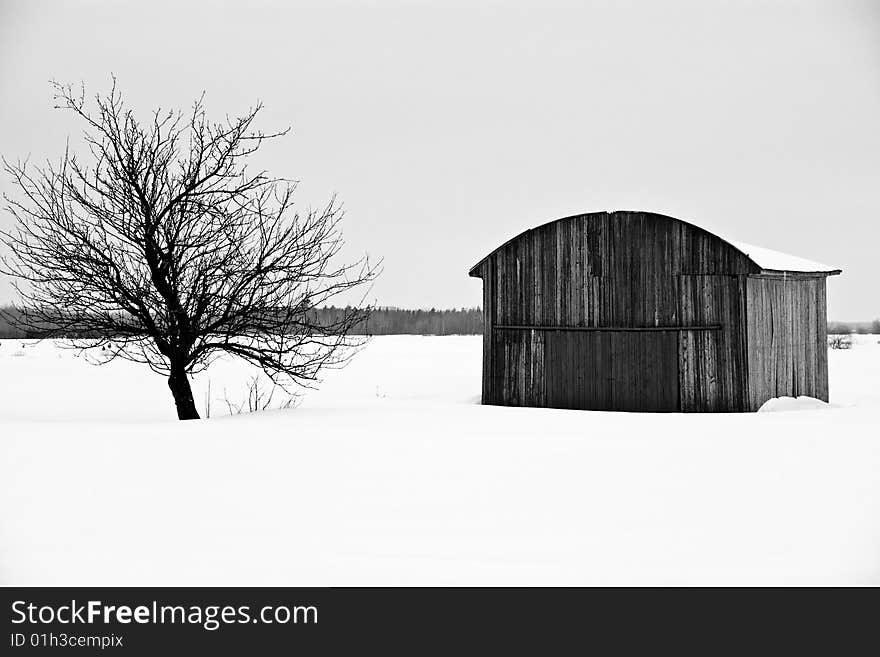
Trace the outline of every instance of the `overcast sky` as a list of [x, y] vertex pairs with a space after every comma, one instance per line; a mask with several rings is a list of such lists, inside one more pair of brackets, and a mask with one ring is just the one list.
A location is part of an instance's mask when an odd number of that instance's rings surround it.
[[[880, 316], [878, 245], [880, 233], [880, 1], [793, 1], [505, 2], [184, 2], [85, 0], [0, 0], [0, 153], [8, 157], [57, 158], [69, 134], [76, 148], [78, 127], [52, 106], [48, 79], [85, 83], [88, 92], [106, 91], [113, 71], [131, 105], [145, 112], [157, 106], [186, 106], [204, 89], [209, 115], [238, 114], [259, 99], [266, 103], [261, 125], [267, 130], [292, 125], [292, 134], [268, 148], [260, 161], [271, 173], [301, 179], [300, 205], [320, 205], [335, 191], [346, 207], [345, 232], [349, 252], [385, 257], [384, 273], [371, 295], [381, 304], [415, 307], [479, 305], [481, 281], [467, 277], [468, 268], [494, 247], [528, 227], [581, 211], [637, 209], [661, 212], [690, 221], [722, 235], [837, 266], [845, 271], [829, 283], [829, 318], [866, 319]], [[0, 281], [0, 300], [10, 299], [9, 286]]]

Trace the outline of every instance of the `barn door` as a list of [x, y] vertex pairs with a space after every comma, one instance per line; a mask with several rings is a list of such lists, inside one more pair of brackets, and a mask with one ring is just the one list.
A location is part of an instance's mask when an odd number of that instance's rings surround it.
[[545, 354], [544, 369], [546, 406], [556, 408], [653, 412], [680, 411], [679, 380], [678, 331], [548, 331], [545, 336]]

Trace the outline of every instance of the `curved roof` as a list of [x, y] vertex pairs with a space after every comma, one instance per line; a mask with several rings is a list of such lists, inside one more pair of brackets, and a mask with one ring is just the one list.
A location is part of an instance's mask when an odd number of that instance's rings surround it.
[[[734, 240], [727, 239], [689, 222], [662, 214], [640, 211], [617, 211], [604, 213], [610, 216], [619, 212], [636, 212], [646, 215], [678, 222], [718, 238], [743, 254], [759, 269], [763, 272], [772, 273], [809, 273], [831, 275], [840, 274], [842, 270], [828, 265], [769, 249]], [[469, 271], [469, 275], [479, 277], [477, 271], [480, 265], [491, 256], [508, 244], [517, 240], [530, 232], [554, 223], [573, 219], [591, 214], [602, 214], [600, 213], [580, 213], [548, 222], [526, 230], [505, 242], [488, 254], [474, 265]]]

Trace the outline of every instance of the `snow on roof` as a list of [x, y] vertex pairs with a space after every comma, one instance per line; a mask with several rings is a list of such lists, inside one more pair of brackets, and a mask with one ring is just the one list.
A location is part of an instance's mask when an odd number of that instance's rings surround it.
[[765, 248], [756, 246], [735, 240], [725, 240], [746, 254], [761, 268], [767, 270], [801, 272], [832, 272], [839, 273], [841, 269], [821, 263]]

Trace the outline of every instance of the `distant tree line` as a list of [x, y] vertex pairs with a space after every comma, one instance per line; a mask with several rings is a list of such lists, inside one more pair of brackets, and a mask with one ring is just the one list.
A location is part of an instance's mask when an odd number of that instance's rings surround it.
[[[372, 335], [411, 334], [426, 335], [465, 335], [480, 334], [482, 330], [482, 311], [479, 307], [441, 310], [434, 308], [427, 310], [411, 310], [385, 306], [373, 308], [369, 317], [353, 326], [353, 334]], [[330, 306], [311, 311], [316, 314], [317, 324], [331, 323], [346, 312], [345, 308]]]
[[851, 334], [880, 334], [880, 319], [876, 319], [872, 321], [852, 322], [846, 322], [834, 321], [828, 322], [828, 333], [836, 335]]
[[[404, 334], [433, 335], [468, 335], [482, 333], [482, 312], [479, 307], [454, 309], [411, 310], [392, 307], [375, 307], [366, 319], [354, 324], [351, 333], [357, 335], [381, 335]], [[10, 307], [0, 308], [0, 339], [18, 338], [65, 337], [109, 337], [96, 334], [79, 332], [73, 334], [68, 330], [59, 330], [60, 322], [55, 325], [44, 321], [40, 327], [33, 326], [33, 322], [15, 321], [21, 317], [20, 312]], [[328, 306], [307, 311], [307, 322], [319, 326], [332, 326], [342, 318], [350, 314], [350, 308], [344, 307]], [[28, 329], [21, 327], [29, 324], [33, 327]]]

